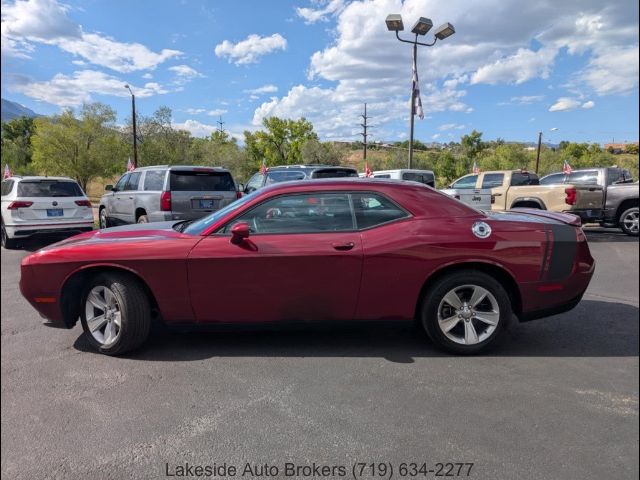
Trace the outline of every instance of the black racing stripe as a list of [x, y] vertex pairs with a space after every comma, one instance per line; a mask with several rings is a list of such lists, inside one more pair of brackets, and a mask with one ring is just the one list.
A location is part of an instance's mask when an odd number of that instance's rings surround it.
[[545, 244], [544, 251], [542, 259], [542, 264], [540, 272], [539, 280], [543, 280], [544, 275], [546, 270], [548, 255], [550, 244], [550, 240], [549, 227], [548, 225], [544, 225], [545, 240]]
[[550, 263], [548, 277], [549, 280], [559, 280], [567, 278], [570, 274], [572, 270], [576, 255], [577, 247], [577, 241], [575, 227], [569, 225], [559, 224], [550, 224], [553, 235], [553, 248]]

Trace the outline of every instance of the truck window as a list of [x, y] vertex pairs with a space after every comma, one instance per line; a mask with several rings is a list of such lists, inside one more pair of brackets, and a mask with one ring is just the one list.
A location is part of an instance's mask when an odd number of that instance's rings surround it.
[[607, 171], [607, 185], [610, 185], [615, 183], [624, 181], [624, 176], [621, 170], [616, 168], [609, 168]]
[[452, 184], [452, 189], [474, 189], [477, 181], [478, 175], [469, 175], [462, 178]]
[[573, 184], [596, 185], [598, 184], [598, 172], [594, 170], [595, 171], [583, 171], [573, 172], [567, 176], [565, 183]]
[[512, 186], [535, 185], [539, 185], [540, 183], [538, 176], [532, 173], [524, 172], [513, 172], [510, 185]]
[[546, 176], [541, 179], [540, 178], [539, 184], [544, 185], [556, 184], [560, 184], [564, 183], [565, 174], [563, 173], [559, 173], [555, 174], [551, 174]]
[[401, 175], [403, 180], [419, 182], [420, 183], [434, 187], [435, 185], [435, 179], [433, 174], [427, 173], [405, 172]]
[[484, 175], [483, 180], [481, 187], [482, 189], [489, 188], [494, 188], [502, 186], [504, 181], [504, 173], [489, 173]]

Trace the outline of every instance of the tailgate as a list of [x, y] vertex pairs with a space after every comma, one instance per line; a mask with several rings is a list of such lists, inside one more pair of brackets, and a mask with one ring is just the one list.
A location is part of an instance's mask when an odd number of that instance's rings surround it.
[[568, 188], [575, 188], [577, 191], [577, 196], [575, 205], [570, 209], [578, 209], [582, 210], [589, 209], [600, 209], [603, 207], [604, 197], [604, 192], [602, 187], [598, 185], [572, 185]]

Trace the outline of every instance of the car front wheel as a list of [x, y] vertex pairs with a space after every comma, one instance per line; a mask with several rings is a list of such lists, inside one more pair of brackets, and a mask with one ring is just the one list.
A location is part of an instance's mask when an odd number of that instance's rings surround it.
[[99, 212], [99, 223], [100, 229], [104, 229], [109, 228], [110, 225], [109, 222], [106, 211], [106, 208], [101, 208]]
[[635, 236], [639, 236], [639, 207], [633, 207], [623, 212], [620, 218], [619, 224], [622, 231], [628, 235]]
[[90, 344], [100, 352], [109, 355], [119, 355], [135, 349], [145, 341], [150, 331], [151, 315], [149, 298], [143, 288], [137, 280], [125, 274], [113, 273], [105, 273], [96, 276], [89, 282], [82, 298], [81, 311], [81, 322], [86, 337]]
[[509, 296], [501, 284], [491, 276], [478, 271], [460, 271], [448, 275], [439, 280], [426, 294], [421, 311], [422, 324], [428, 335], [437, 346], [450, 352], [460, 354], [475, 354], [495, 345], [505, 331], [512, 312]]

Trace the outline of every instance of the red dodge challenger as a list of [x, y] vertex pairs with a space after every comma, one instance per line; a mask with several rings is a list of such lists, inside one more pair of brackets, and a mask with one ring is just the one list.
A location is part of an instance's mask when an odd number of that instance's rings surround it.
[[146, 339], [154, 316], [171, 325], [304, 320], [418, 320], [436, 345], [459, 354], [476, 353], [496, 343], [514, 314], [521, 322], [571, 310], [581, 299], [594, 272], [594, 262], [577, 216], [524, 209], [501, 213], [480, 212], [419, 183], [361, 179], [334, 179], [277, 184], [257, 191], [198, 221], [167, 222], [119, 227], [80, 234], [23, 258], [20, 286], [23, 295], [45, 319], [46, 326], [72, 328], [79, 318], [88, 341], [103, 354], [118, 355], [140, 346]]

